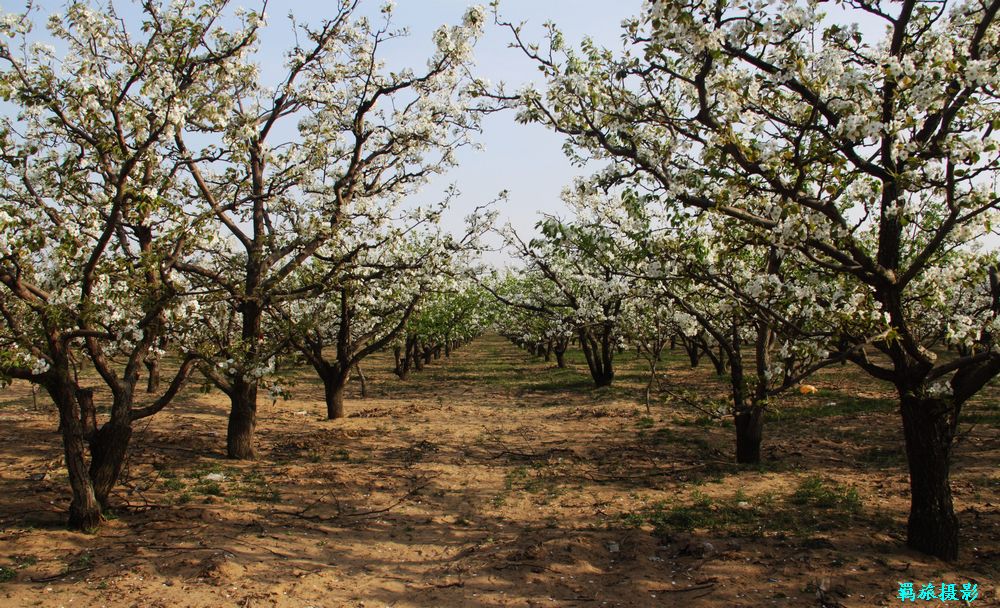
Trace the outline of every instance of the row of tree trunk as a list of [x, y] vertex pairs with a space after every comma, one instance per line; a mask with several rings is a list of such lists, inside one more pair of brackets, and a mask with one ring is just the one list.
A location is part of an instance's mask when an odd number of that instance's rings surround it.
[[394, 362], [394, 373], [402, 380], [408, 379], [411, 370], [422, 371], [424, 367], [433, 361], [440, 359], [442, 355], [446, 358], [450, 358], [451, 354], [469, 342], [453, 338], [447, 336], [438, 341], [432, 340], [413, 334], [408, 334], [402, 345], [397, 345], [393, 348]]

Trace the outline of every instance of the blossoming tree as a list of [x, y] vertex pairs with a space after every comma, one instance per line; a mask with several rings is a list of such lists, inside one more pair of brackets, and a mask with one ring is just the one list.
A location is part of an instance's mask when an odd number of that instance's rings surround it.
[[[868, 317], [883, 315], [885, 329], [875, 341], [866, 334], [846, 333], [854, 362], [871, 375], [894, 385], [898, 394], [910, 474], [911, 502], [906, 543], [915, 549], [950, 560], [958, 555], [958, 526], [948, 482], [952, 447], [963, 404], [1000, 373], [1000, 351], [996, 339], [1000, 315], [995, 266], [980, 256], [950, 256], [990, 230], [999, 202], [994, 187], [998, 166], [997, 48], [1000, 2], [881, 3], [843, 2], [846, 18], [836, 25], [821, 18], [818, 2], [729, 2], [725, 0], [647, 1], [640, 16], [624, 24], [625, 48], [617, 54], [587, 42], [579, 52], [567, 49], [553, 26], [547, 50], [521, 42], [518, 27], [511, 26], [517, 41], [549, 79], [546, 94], [528, 89], [515, 96], [522, 120], [542, 122], [569, 136], [576, 154], [611, 160], [605, 180], [634, 179], [691, 209], [725, 216], [779, 249], [796, 250], [816, 268], [832, 273], [870, 293]], [[924, 314], [960, 283], [977, 295], [977, 305], [964, 314]], [[869, 40], [849, 20], [852, 15], [879, 22], [887, 33], [883, 40]], [[980, 343], [956, 358], [934, 352], [942, 336], [953, 342]]]
[[[357, 15], [357, 0], [340, 0], [331, 7], [334, 16], [315, 27], [293, 24], [298, 44], [288, 51], [283, 73], [272, 89], [261, 84], [256, 67], [248, 61], [233, 70], [240, 75], [222, 97], [217, 117], [176, 131], [177, 145], [184, 151], [194, 199], [228, 237], [220, 241], [228, 250], [206, 251], [202, 258], [180, 267], [206, 289], [223, 293], [239, 320], [238, 328], [217, 334], [221, 340], [216, 350], [229, 364], [221, 368], [207, 367], [215, 384], [229, 396], [231, 404], [226, 451], [231, 459], [253, 458], [258, 386], [280, 344], [268, 344], [262, 328], [269, 303], [294, 297], [304, 288], [289, 278], [337, 235], [340, 223], [407, 194], [454, 163], [454, 150], [468, 144], [479, 120], [473, 104], [458, 100], [466, 84], [473, 45], [483, 28], [483, 9], [470, 8], [460, 25], [440, 27], [434, 35], [435, 52], [422, 69], [388, 70], [380, 58], [388, 44], [405, 33], [391, 28], [391, 7], [386, 5], [380, 24]], [[223, 267], [215, 264], [222, 256], [229, 260]]]
[[[250, 18], [232, 33], [213, 24], [226, 7], [224, 0], [205, 3], [141, 4], [141, 25], [128, 28], [111, 7], [99, 10], [87, 2], [70, 2], [64, 14], [49, 18], [48, 34], [63, 50], [30, 41], [33, 13], [3, 15], [0, 26], [0, 94], [18, 113], [1, 120], [0, 132], [0, 381], [21, 377], [47, 390], [57, 407], [72, 495], [68, 521], [73, 528], [96, 528], [122, 469], [135, 421], [157, 413], [172, 400], [190, 372], [194, 358], [185, 357], [166, 388], [147, 403], [140, 403], [136, 391], [143, 365], [167, 336], [182, 342], [190, 328], [191, 299], [176, 269], [204, 233], [201, 218], [186, 215], [177, 182], [178, 166], [170, 145], [174, 130], [211, 112], [227, 71], [242, 58], [255, 35], [256, 25]], [[109, 416], [103, 421], [97, 416], [94, 390], [85, 386], [91, 367], [102, 385], [97, 398], [110, 400]]]

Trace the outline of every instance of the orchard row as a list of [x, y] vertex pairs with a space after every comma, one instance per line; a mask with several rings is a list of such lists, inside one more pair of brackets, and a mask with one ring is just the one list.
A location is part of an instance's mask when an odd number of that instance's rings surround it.
[[[344, 0], [317, 26], [299, 24], [278, 79], [265, 87], [259, 66], [261, 15], [229, 9], [225, 0], [141, 3], [142, 23], [134, 26], [89, 2], [74, 2], [47, 23], [50, 47], [31, 31], [34, 13], [0, 18], [0, 94], [12, 110], [0, 126], [0, 376], [43, 386], [57, 407], [71, 489], [70, 524], [85, 529], [98, 526], [121, 470], [135, 421], [161, 412], [193, 377], [202, 378], [229, 396], [227, 456], [252, 459], [259, 391], [284, 394], [277, 371], [297, 360], [307, 362], [323, 381], [329, 418], [344, 416], [344, 385], [374, 351], [393, 350], [399, 377], [489, 329], [537, 353], [553, 353], [561, 366], [572, 341], [582, 350], [595, 386], [613, 383], [615, 352], [632, 347], [648, 361], [652, 388], [664, 345], [680, 341], [694, 363], [707, 356], [731, 384], [731, 400], [718, 413], [734, 417], [738, 462], [758, 461], [768, 406], [826, 366], [846, 363], [896, 387], [912, 483], [908, 545], [948, 560], [958, 556], [958, 527], [948, 483], [952, 448], [962, 407], [1000, 373], [1000, 275], [996, 247], [1000, 53], [999, 3], [902, 3], [890, 14], [867, 2], [841, 7], [886, 26], [886, 40], [869, 40], [852, 24], [832, 24], [813, 2], [652, 1], [623, 26], [623, 47], [612, 51], [587, 40], [574, 50], [552, 24], [545, 43], [531, 42], [493, 6], [492, 22], [543, 75], [544, 83], [511, 92], [476, 78], [471, 53], [491, 14], [472, 7], [459, 25], [440, 27], [425, 69], [389, 71], [379, 57], [395, 36], [389, 7], [378, 24], [357, 14], [357, 2]], [[454, 192], [437, 206], [415, 207], [408, 199], [429, 179], [455, 165], [457, 149], [470, 145], [483, 116], [503, 109], [564, 135], [571, 160], [605, 167], [565, 189], [568, 217], [546, 217], [531, 240], [499, 225], [488, 204], [469, 214], [463, 235], [446, 233], [439, 221]], [[518, 262], [506, 270], [485, 268], [477, 257], [497, 235]], [[83, 369], [93, 370], [110, 413], [97, 420], [92, 389], [80, 384]]]

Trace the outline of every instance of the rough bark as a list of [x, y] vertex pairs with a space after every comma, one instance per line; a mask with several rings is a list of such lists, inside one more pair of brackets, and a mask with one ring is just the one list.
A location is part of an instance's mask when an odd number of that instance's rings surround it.
[[333, 420], [345, 417], [344, 398], [345, 388], [349, 379], [349, 373], [344, 373], [339, 370], [334, 368], [324, 372], [321, 376], [324, 386], [324, 393], [328, 419]]
[[958, 520], [954, 510], [949, 480], [951, 450], [954, 434], [949, 415], [951, 411], [948, 403], [942, 399], [920, 398], [910, 394], [902, 396], [901, 407], [905, 443], [910, 475], [911, 505], [907, 528], [907, 545], [911, 548], [948, 561], [952, 561], [958, 558]]
[[89, 439], [97, 432], [96, 409], [93, 399], [93, 390], [85, 388], [77, 388], [75, 392], [81, 425], [83, 435], [85, 439]]
[[[75, 391], [67, 377], [62, 381], [55, 379], [46, 383], [45, 387], [57, 406], [60, 417], [60, 429], [63, 440], [64, 454], [72, 495], [69, 511], [68, 526], [73, 529], [84, 530], [92, 530], [97, 528], [103, 520], [101, 506], [96, 497], [86, 464], [86, 444], [78, 408], [75, 399]], [[58, 369], [52, 375], [57, 376]]]
[[91, 461], [89, 472], [95, 496], [102, 509], [109, 509], [109, 495], [119, 478], [126, 459], [128, 447], [133, 431], [131, 424], [119, 422], [112, 420], [101, 427], [90, 443]]
[[239, 378], [233, 382], [232, 391], [230, 395], [231, 407], [227, 431], [227, 457], [231, 459], [244, 460], [251, 460], [255, 458], [254, 437], [256, 423], [257, 383]]

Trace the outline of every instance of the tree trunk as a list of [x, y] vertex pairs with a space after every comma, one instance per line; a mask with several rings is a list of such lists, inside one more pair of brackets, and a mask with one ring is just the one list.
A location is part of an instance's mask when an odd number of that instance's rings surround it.
[[606, 346], [602, 349], [595, 339], [585, 330], [581, 329], [579, 333], [580, 344], [585, 356], [595, 387], [602, 387], [612, 385], [614, 375], [613, 370], [610, 365], [605, 365], [609, 358]]
[[255, 458], [254, 439], [256, 420], [257, 385], [256, 381], [247, 381], [242, 378], [238, 378], [233, 382], [232, 391], [230, 395], [231, 405], [227, 433], [227, 458], [241, 460], [251, 460]]
[[130, 424], [112, 420], [103, 426], [95, 435], [90, 443], [91, 461], [89, 473], [95, 496], [99, 504], [105, 510], [109, 508], [109, 495], [119, 479], [126, 457], [129, 444], [133, 430]]
[[82, 432], [85, 439], [91, 438], [97, 431], [96, 412], [96, 408], [93, 401], [93, 390], [85, 388], [77, 388], [75, 392], [81, 425]]
[[368, 394], [368, 390], [367, 379], [360, 366], [358, 363], [355, 367], [358, 377], [360, 384], [360, 395], [362, 399], [367, 398]]
[[343, 418], [345, 416], [344, 403], [344, 398], [345, 388], [349, 377], [349, 373], [342, 373], [336, 370], [332, 370], [331, 372], [323, 374], [322, 378], [324, 385], [325, 402], [327, 409], [327, 417], [331, 420]]
[[685, 343], [684, 348], [689, 358], [690, 368], [698, 368], [702, 354], [700, 347], [696, 344], [692, 343]]
[[404, 356], [403, 348], [399, 346], [395, 346], [393, 350], [395, 365], [394, 372], [401, 380], [405, 380], [408, 376], [410, 364], [409, 354], [409, 350], [408, 346]]
[[56, 380], [44, 385], [58, 407], [60, 418], [60, 428], [63, 440], [64, 453], [72, 495], [69, 511], [68, 526], [73, 529], [84, 530], [92, 530], [98, 527], [103, 519], [100, 505], [95, 495], [85, 461], [85, 441], [74, 392], [69, 383]]
[[557, 367], [560, 368], [566, 368], [565, 349], [561, 349], [557, 348], [554, 352], [556, 357]]
[[597, 384], [599, 386], [611, 386], [615, 375], [613, 361], [615, 351], [615, 347], [611, 342], [611, 327], [606, 326], [602, 338], [601, 349], [601, 353], [603, 374]]
[[761, 459], [761, 449], [764, 412], [763, 408], [753, 405], [748, 408], [735, 412], [734, 417], [736, 432], [736, 461], [740, 464], [758, 464]]
[[933, 398], [919, 398], [908, 392], [901, 398], [901, 410], [906, 450], [910, 476], [911, 504], [907, 530], [907, 545], [911, 548], [947, 561], [955, 561], [958, 556], [958, 520], [954, 511], [949, 479], [951, 449], [954, 434], [949, 418], [951, 409], [945, 400]]
[[159, 389], [161, 377], [160, 370], [160, 364], [159, 357], [154, 357], [146, 360], [144, 364], [148, 372], [146, 393], [156, 393]]
[[732, 336], [732, 349], [730, 357], [730, 383], [733, 405], [734, 422], [736, 430], [736, 459], [739, 464], [755, 464], [760, 462], [760, 447], [762, 438], [763, 422], [763, 407], [753, 400], [749, 403], [747, 394], [738, 328], [734, 326]]
[[727, 370], [727, 356], [724, 349], [720, 344], [717, 355], [710, 349], [705, 349], [703, 353], [709, 357], [714, 367], [717, 376], [724, 376]]

